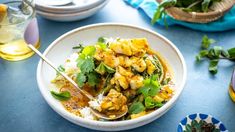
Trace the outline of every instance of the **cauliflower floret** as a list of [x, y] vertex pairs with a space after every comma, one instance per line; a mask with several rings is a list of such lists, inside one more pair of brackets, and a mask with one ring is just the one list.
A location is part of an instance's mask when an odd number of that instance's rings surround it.
[[129, 78], [133, 76], [133, 74], [130, 69], [126, 69], [120, 66], [118, 66], [117, 71], [122, 75]]
[[149, 58], [148, 57], [145, 61], [147, 65], [147, 72], [150, 76], [156, 69], [156, 67], [155, 66]]
[[112, 49], [115, 53], [122, 54], [129, 56], [133, 55], [132, 54], [132, 52], [130, 46], [131, 42], [127, 40], [121, 40], [111, 43], [110, 44], [110, 49]]
[[120, 93], [113, 89], [111, 89], [108, 94], [103, 100], [101, 104], [102, 111], [121, 111], [127, 108], [126, 102], [127, 104], [127, 98], [121, 93]]
[[148, 43], [146, 39], [147, 38], [138, 38], [136, 39], [131, 39], [131, 45], [130, 45], [132, 52], [133, 55], [138, 56], [143, 56], [146, 52], [149, 47]]
[[137, 75], [133, 77], [132, 77], [130, 81], [130, 85], [131, 89], [134, 89], [135, 90], [143, 86], [143, 80], [144, 80], [142, 76]]
[[107, 65], [113, 68], [117, 66], [119, 63], [117, 56], [116, 58], [115, 55], [112, 50], [108, 49], [104, 52], [104, 55], [103, 62]]
[[132, 63], [132, 67], [139, 72], [143, 72], [146, 68], [146, 64], [144, 60], [142, 58], [132, 57], [131, 56]]
[[130, 59], [128, 58], [130, 57], [120, 55], [119, 57], [118, 55], [119, 64], [117, 64], [123, 67], [130, 67], [132, 63]]
[[118, 78], [117, 79], [120, 85], [123, 89], [127, 89], [129, 86], [129, 84], [127, 80], [124, 76], [121, 76]]

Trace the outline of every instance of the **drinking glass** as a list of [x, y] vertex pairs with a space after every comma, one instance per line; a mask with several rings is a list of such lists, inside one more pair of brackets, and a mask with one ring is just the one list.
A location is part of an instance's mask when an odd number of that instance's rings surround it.
[[35, 53], [27, 47], [27, 44], [31, 44], [38, 48], [40, 47], [40, 43], [38, 27], [37, 20], [35, 16], [35, 9], [32, 3], [32, 1], [26, 0], [23, 0], [19, 1], [11, 1], [5, 2], [2, 4], [0, 4], [0, 57], [7, 60], [14, 61], [22, 60], [27, 58], [33, 55]]

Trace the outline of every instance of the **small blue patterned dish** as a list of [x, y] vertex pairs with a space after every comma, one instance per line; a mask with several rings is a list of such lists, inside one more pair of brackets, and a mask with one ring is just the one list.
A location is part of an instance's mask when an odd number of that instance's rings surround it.
[[201, 128], [201, 127], [203, 123], [204, 122], [208, 123], [214, 126], [215, 126], [215, 130], [212, 132], [228, 132], [228, 131], [222, 122], [218, 120], [210, 115], [198, 113], [194, 114], [192, 114], [187, 116], [183, 119], [180, 122], [177, 129], [177, 132], [192, 132], [192, 126], [196, 126], [193, 128], [198, 127], [196, 128]]

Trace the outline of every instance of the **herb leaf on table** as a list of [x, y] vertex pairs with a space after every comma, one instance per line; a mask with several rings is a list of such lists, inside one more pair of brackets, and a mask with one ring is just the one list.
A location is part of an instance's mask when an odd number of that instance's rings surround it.
[[201, 46], [202, 50], [200, 51], [198, 55], [196, 55], [196, 61], [199, 62], [203, 59], [201, 58], [206, 58], [210, 61], [208, 70], [213, 74], [216, 74], [218, 71], [218, 65], [220, 60], [223, 59], [229, 60], [231, 61], [235, 61], [235, 47], [227, 50], [224, 50], [223, 47], [219, 46], [214, 46], [213, 48], [209, 49], [210, 45], [215, 42], [215, 40], [208, 38], [205, 34], [202, 39], [202, 43]]

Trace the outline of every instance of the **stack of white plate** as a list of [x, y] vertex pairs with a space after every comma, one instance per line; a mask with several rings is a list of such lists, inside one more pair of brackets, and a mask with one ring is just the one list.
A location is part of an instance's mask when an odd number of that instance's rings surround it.
[[91, 16], [97, 12], [101, 9], [107, 4], [109, 0], [35, 0], [36, 13], [47, 19], [64, 22], [73, 21], [84, 19]]

